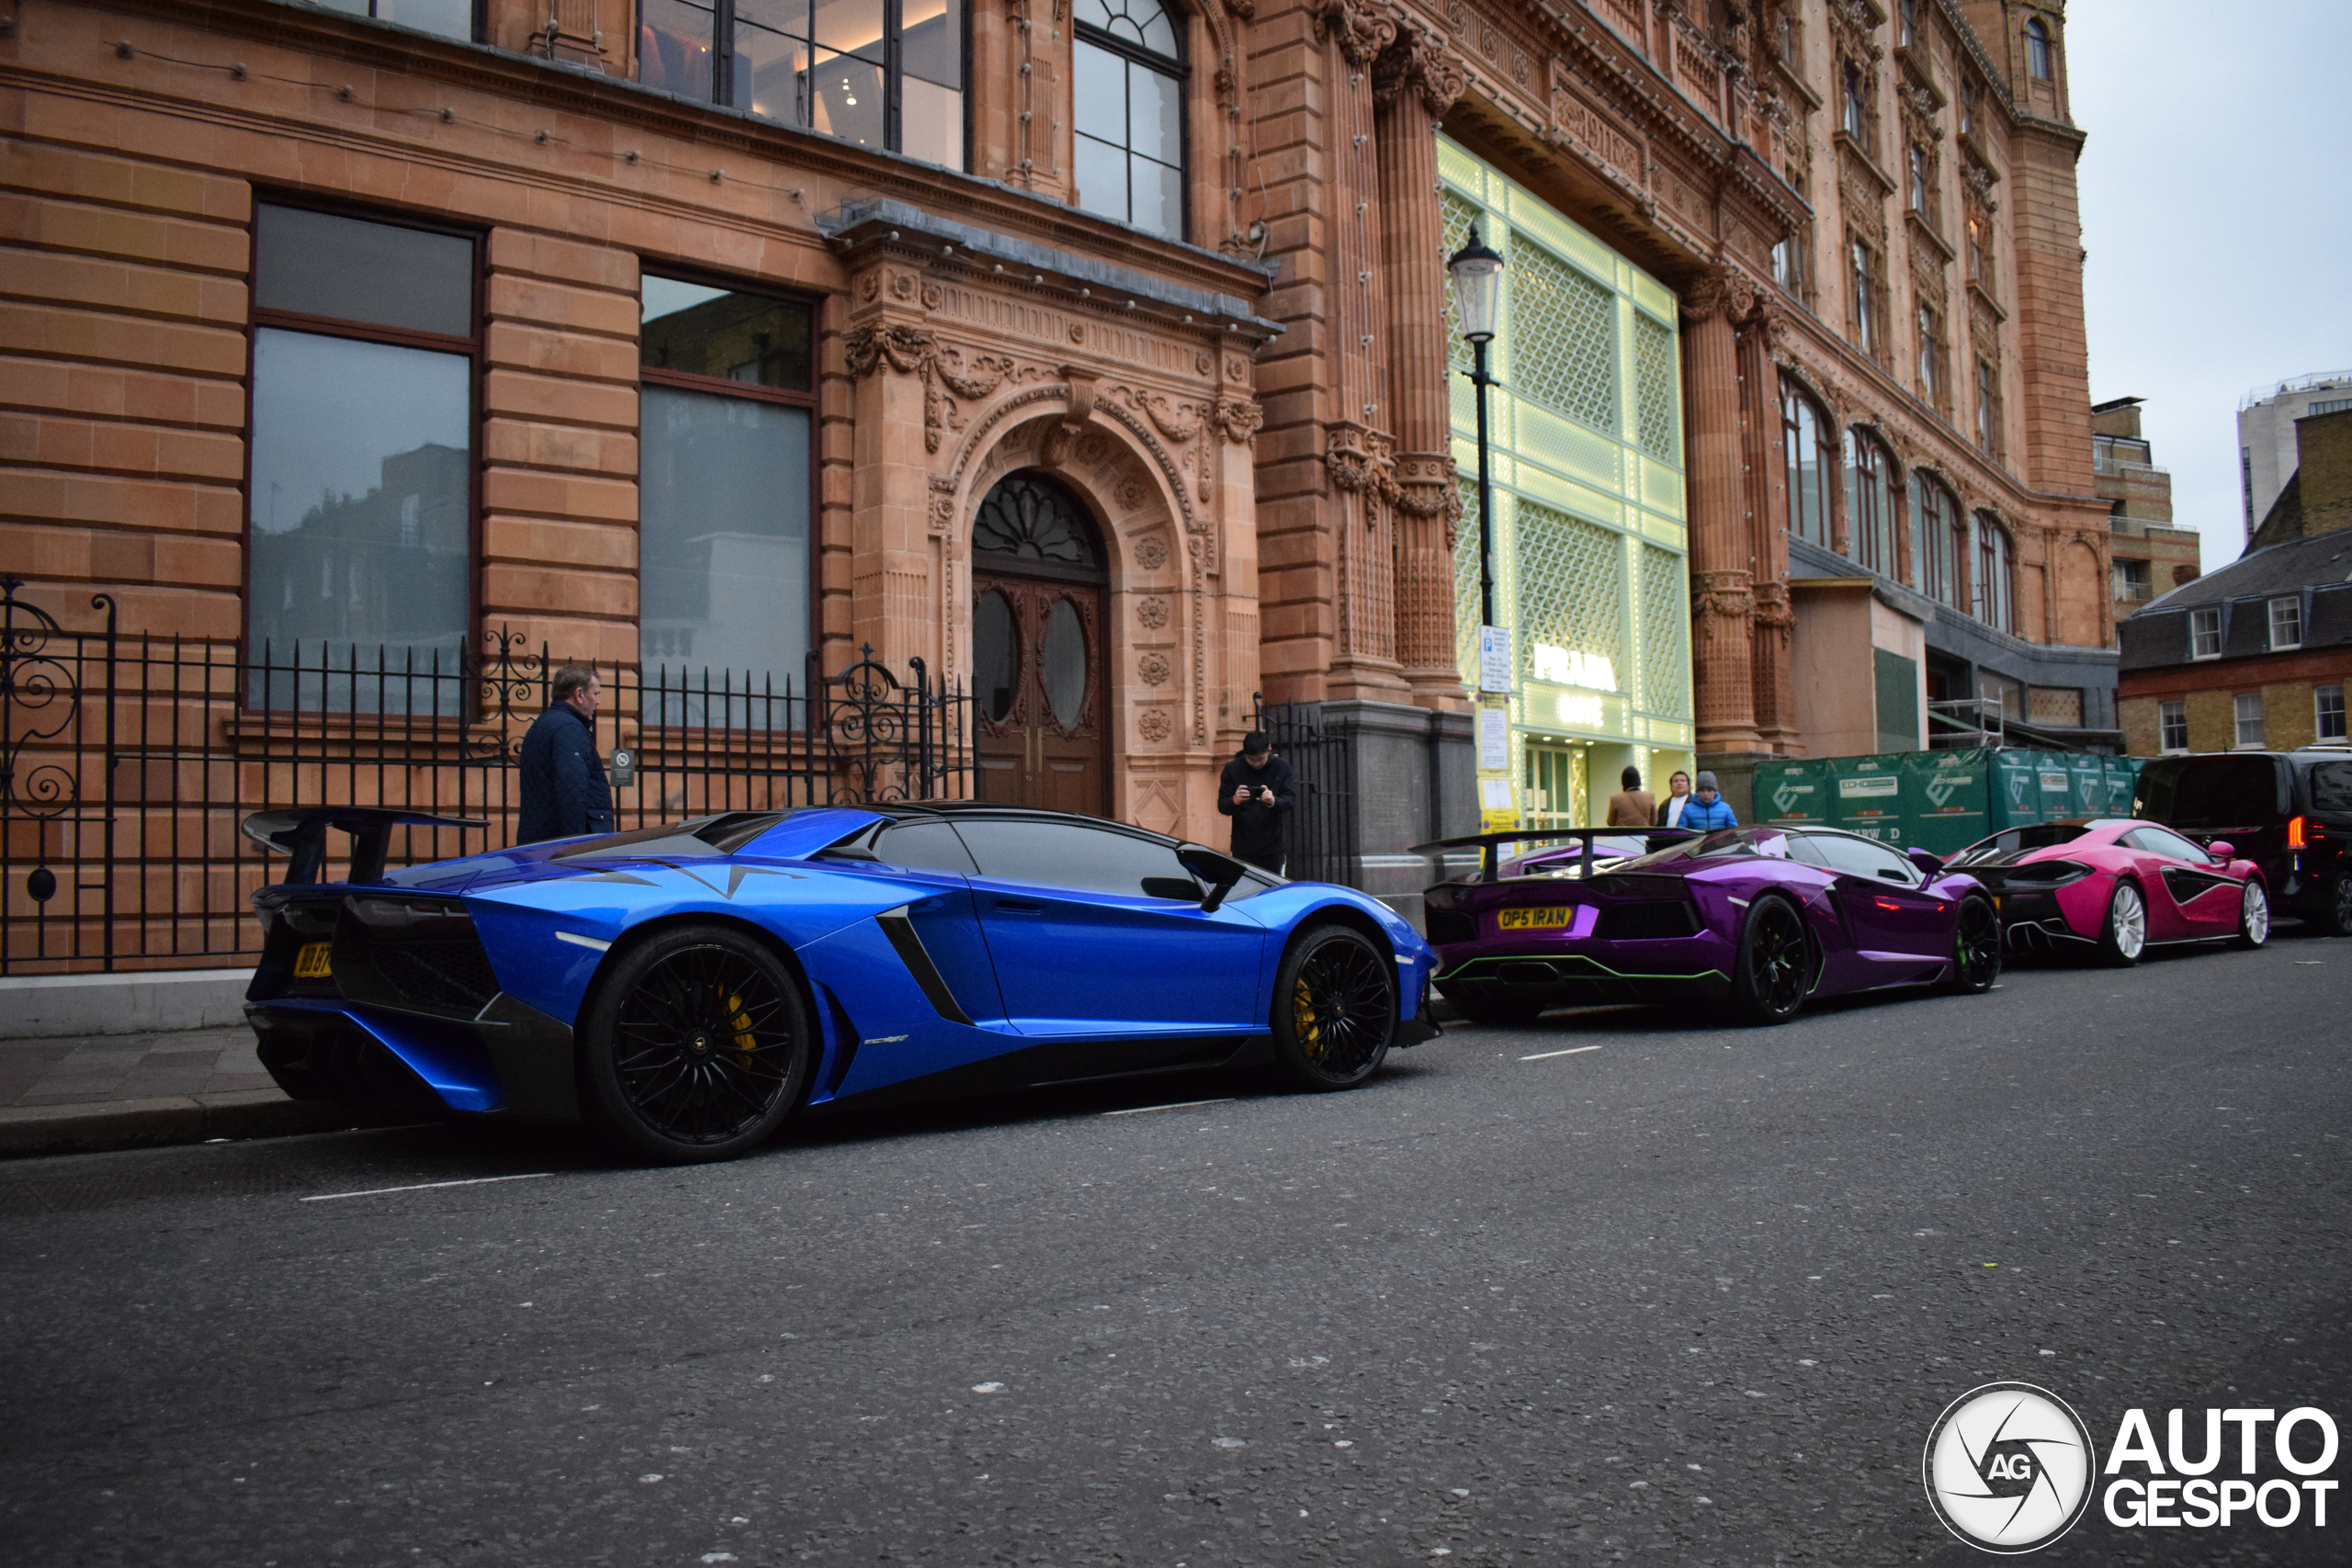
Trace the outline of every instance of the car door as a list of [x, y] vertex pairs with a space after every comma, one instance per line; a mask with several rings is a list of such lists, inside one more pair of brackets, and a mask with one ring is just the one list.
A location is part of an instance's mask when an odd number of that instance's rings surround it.
[[1260, 965], [1268, 933], [1238, 900], [1204, 913], [1195, 884], [1166, 840], [1118, 829], [1046, 818], [958, 818], [955, 828], [977, 865], [972, 889], [1009, 1018], [1026, 1033], [1139, 1037], [1264, 1031], [1258, 1006]]
[[[2242, 884], [2221, 868], [2201, 847], [2168, 829], [2146, 825], [2126, 833], [2120, 841], [2140, 853], [2144, 883], [2149, 886], [2153, 940], [2167, 940], [2159, 924], [2171, 926], [2175, 939], [2228, 935], [2237, 928], [2242, 898]], [[2158, 922], [2159, 905], [2165, 920]]]
[[1924, 962], [1944, 963], [1951, 950], [1954, 918], [1951, 900], [1928, 894], [1917, 867], [1899, 853], [1875, 841], [1842, 833], [1815, 833], [1807, 835], [1836, 877], [1836, 888], [1856, 938], [1856, 946], [1877, 977], [1863, 983], [1890, 984], [1916, 977]]

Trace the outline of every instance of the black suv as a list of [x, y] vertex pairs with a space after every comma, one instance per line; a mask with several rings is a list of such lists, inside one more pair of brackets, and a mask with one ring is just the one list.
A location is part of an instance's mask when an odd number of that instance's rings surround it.
[[2319, 747], [2290, 752], [2253, 751], [2162, 757], [2146, 762], [2137, 779], [2133, 815], [2184, 831], [2203, 841], [2224, 840], [2259, 866], [2276, 909], [2299, 916], [2335, 936], [2352, 935], [2352, 749]]

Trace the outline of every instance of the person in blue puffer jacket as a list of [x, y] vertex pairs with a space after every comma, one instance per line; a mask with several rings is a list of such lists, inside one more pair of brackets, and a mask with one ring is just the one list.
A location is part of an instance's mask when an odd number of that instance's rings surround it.
[[1679, 826], [1685, 829], [1710, 830], [1737, 827], [1738, 823], [1735, 811], [1719, 795], [1716, 779], [1711, 771], [1702, 770], [1697, 774], [1691, 801], [1686, 806], [1679, 818]]

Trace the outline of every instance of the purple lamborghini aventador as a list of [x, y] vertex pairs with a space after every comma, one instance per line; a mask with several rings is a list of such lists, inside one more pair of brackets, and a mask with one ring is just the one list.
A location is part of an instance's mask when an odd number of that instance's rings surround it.
[[[1657, 830], [1628, 844], [1623, 829], [1486, 834], [1419, 846], [1424, 851], [1476, 846], [1483, 852], [1479, 874], [1436, 884], [1425, 895], [1428, 937], [1440, 954], [1435, 986], [1463, 1016], [1484, 1024], [1526, 1021], [1548, 1007], [1610, 1001], [1690, 1001], [1719, 1004], [1743, 1021], [1777, 1024], [1793, 1016], [1808, 998], [1932, 984], [1968, 993], [1989, 990], [2000, 972], [2001, 942], [1996, 908], [1984, 887], [1921, 850], [1905, 854], [1865, 837], [1823, 829], [1740, 828], [1703, 833]], [[1577, 840], [1577, 846], [1503, 860], [1504, 845]]]

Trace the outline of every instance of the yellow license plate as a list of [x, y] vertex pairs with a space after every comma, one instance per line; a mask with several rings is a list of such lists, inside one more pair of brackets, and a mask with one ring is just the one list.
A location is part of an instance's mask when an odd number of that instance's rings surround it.
[[1526, 931], [1561, 929], [1573, 924], [1574, 906], [1551, 906], [1506, 908], [1498, 912], [1498, 928], [1502, 931]]
[[299, 979], [316, 979], [331, 977], [331, 942], [315, 942], [304, 944], [299, 951], [294, 968], [295, 976]]

